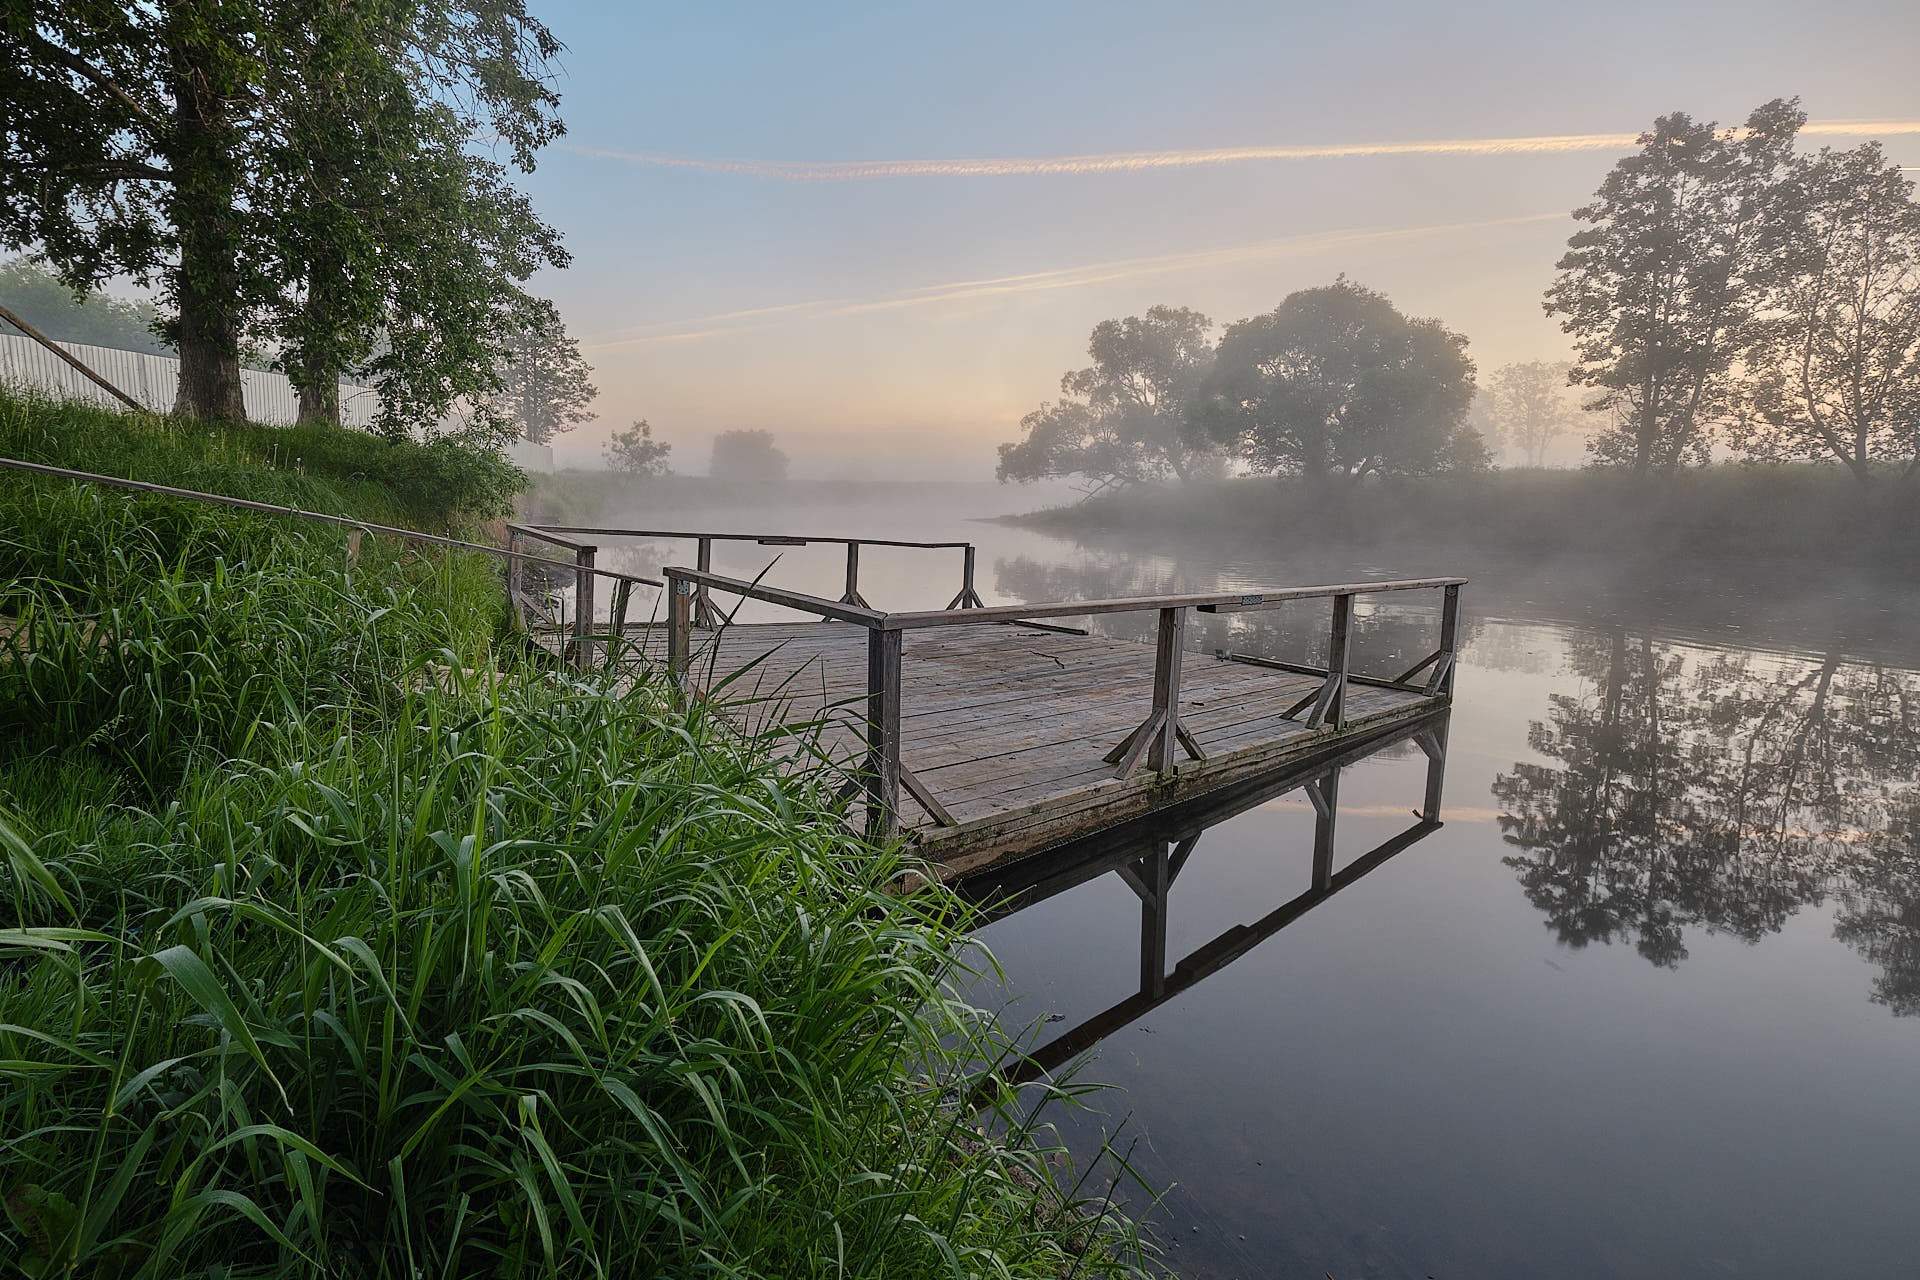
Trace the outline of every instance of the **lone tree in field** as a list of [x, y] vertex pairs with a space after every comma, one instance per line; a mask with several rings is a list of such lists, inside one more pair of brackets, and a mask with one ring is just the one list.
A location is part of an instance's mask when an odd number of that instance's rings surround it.
[[789, 462], [787, 455], [775, 447], [773, 434], [768, 430], [742, 430], [721, 432], [714, 438], [709, 475], [717, 479], [757, 482], [774, 482], [786, 479]]
[[1335, 284], [1291, 293], [1275, 311], [1230, 325], [1219, 344], [1214, 368], [1202, 383], [1196, 411], [1198, 425], [1257, 471], [1298, 476], [1319, 484], [1353, 484], [1370, 475], [1413, 475], [1487, 467], [1486, 447], [1465, 419], [1474, 395], [1474, 365], [1466, 353], [1466, 339], [1432, 319], [1409, 319], [1383, 295], [1341, 278]]
[[1095, 489], [1174, 477], [1186, 481], [1200, 471], [1216, 471], [1220, 458], [1205, 439], [1195, 437], [1186, 420], [1189, 402], [1212, 359], [1209, 319], [1190, 309], [1156, 305], [1142, 317], [1103, 321], [1092, 330], [1088, 349], [1093, 365], [1063, 376], [1061, 402], [1045, 404], [1021, 420], [1024, 439], [999, 446], [998, 480], [1022, 482], [1072, 475], [1084, 475]]
[[1780, 224], [1767, 277], [1766, 314], [1754, 327], [1745, 358], [1750, 377], [1741, 449], [1750, 456], [1771, 462], [1805, 458], [1841, 462], [1865, 486], [1882, 473], [1909, 482], [1920, 476], [1920, 210], [1911, 181], [1885, 159], [1878, 142], [1851, 149], [1798, 159], [1776, 209]]
[[1490, 374], [1474, 404], [1500, 439], [1521, 451], [1526, 467], [1542, 466], [1545, 452], [1555, 440], [1578, 429], [1583, 419], [1579, 405], [1568, 384], [1569, 365], [1540, 361], [1506, 364]]
[[638, 476], [658, 477], [672, 474], [667, 460], [671, 444], [654, 440], [651, 426], [645, 419], [634, 422], [630, 427], [614, 432], [604, 451], [610, 467]]
[[596, 417], [588, 407], [599, 392], [589, 380], [592, 371], [579, 353], [577, 341], [567, 333], [556, 307], [543, 300], [532, 300], [522, 326], [505, 340], [510, 359], [500, 373], [503, 384], [497, 399], [503, 416], [523, 439], [536, 444], [549, 444], [554, 437]]
[[1804, 117], [1795, 101], [1777, 100], [1753, 111], [1743, 129], [1723, 131], [1679, 113], [1662, 117], [1638, 139], [1639, 151], [1619, 162], [1603, 181], [1593, 202], [1574, 211], [1574, 218], [1589, 225], [1573, 235], [1543, 305], [1576, 341], [1575, 381], [1599, 389], [1589, 408], [1612, 410], [1613, 425], [1588, 443], [1596, 463], [1631, 467], [1636, 473], [1665, 472], [1708, 459], [1709, 427], [1730, 415], [1735, 392], [1729, 372], [1750, 339], [1773, 227], [1769, 211]]

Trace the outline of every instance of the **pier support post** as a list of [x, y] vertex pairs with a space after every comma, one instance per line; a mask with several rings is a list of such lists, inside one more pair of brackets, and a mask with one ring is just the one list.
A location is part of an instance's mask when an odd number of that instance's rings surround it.
[[881, 842], [895, 837], [899, 828], [901, 681], [902, 631], [891, 629], [873, 628], [868, 631], [868, 689], [866, 725], [867, 764], [863, 781], [866, 791], [866, 827], [869, 838]]
[[1326, 891], [1331, 884], [1340, 769], [1335, 767], [1322, 777], [1306, 783], [1305, 791], [1315, 811], [1316, 820], [1312, 872], [1312, 886], [1315, 891]]
[[1317, 727], [1324, 722], [1336, 730], [1344, 728], [1344, 702], [1347, 685], [1354, 596], [1350, 594], [1334, 595], [1326, 679], [1319, 694], [1315, 696], [1313, 709], [1306, 722], [1309, 727]]
[[1151, 749], [1150, 766], [1159, 774], [1171, 773], [1176, 767], [1179, 748], [1179, 707], [1186, 612], [1183, 608], [1167, 608], [1159, 610], [1153, 712], [1162, 721]]
[[1106, 763], [1116, 764], [1116, 777], [1129, 778], [1144, 756], [1156, 772], [1165, 775], [1176, 772], [1179, 751], [1184, 749], [1193, 759], [1205, 761], [1205, 753], [1179, 718], [1186, 609], [1182, 607], [1160, 608], [1152, 708], [1144, 721], [1104, 756]]
[[1424, 800], [1420, 815], [1424, 821], [1439, 822], [1444, 782], [1449, 721], [1444, 720], [1439, 724], [1417, 735], [1414, 740], [1428, 759], [1428, 766]]
[[1449, 585], [1444, 589], [1439, 654], [1424, 691], [1429, 695], [1451, 695], [1458, 638], [1460, 607], [1460, 589], [1458, 585]]

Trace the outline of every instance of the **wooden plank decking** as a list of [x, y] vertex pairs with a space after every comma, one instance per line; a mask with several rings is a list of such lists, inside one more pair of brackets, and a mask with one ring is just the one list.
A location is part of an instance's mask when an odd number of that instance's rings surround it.
[[[1322, 678], [1188, 653], [1180, 690], [1180, 718], [1208, 758], [1180, 761], [1171, 776], [1141, 768], [1123, 780], [1103, 757], [1140, 724], [1152, 705], [1156, 652], [1152, 645], [1005, 625], [955, 625], [907, 631], [901, 657], [900, 762], [956, 824], [946, 826], [904, 788], [900, 797], [900, 825], [949, 876], [976, 868], [1004, 855], [1033, 851], [1279, 767], [1342, 738], [1425, 713], [1445, 699], [1407, 690], [1350, 685], [1346, 690], [1344, 726], [1308, 728], [1303, 714], [1284, 714], [1321, 688]], [[867, 628], [838, 622], [737, 625], [696, 635], [688, 676], [694, 690], [714, 691], [749, 728], [823, 722], [820, 743], [855, 769], [864, 750], [862, 723], [869, 680]], [[649, 661], [666, 659], [664, 632], [650, 629], [632, 640]]]

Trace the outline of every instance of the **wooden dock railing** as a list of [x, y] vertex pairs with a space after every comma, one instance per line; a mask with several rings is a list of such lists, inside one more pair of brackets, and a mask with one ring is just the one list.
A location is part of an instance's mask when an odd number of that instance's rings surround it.
[[[862, 627], [867, 631], [868, 673], [863, 729], [867, 759], [862, 773], [870, 833], [886, 838], [898, 830], [899, 794], [904, 787], [941, 825], [953, 825], [940, 804], [900, 761], [903, 638], [907, 631], [938, 627], [1026, 623], [1037, 619], [1148, 612], [1159, 614], [1152, 699], [1139, 725], [1106, 753], [1119, 778], [1130, 777], [1142, 762], [1162, 776], [1175, 774], [1180, 753], [1204, 761], [1205, 750], [1179, 718], [1186, 619], [1191, 610], [1211, 614], [1270, 610], [1306, 600], [1327, 600], [1330, 606], [1328, 664], [1322, 667], [1239, 654], [1223, 655], [1229, 659], [1322, 678], [1320, 687], [1283, 713], [1289, 719], [1305, 713], [1304, 725], [1336, 731], [1345, 727], [1345, 695], [1350, 682], [1395, 689], [1443, 700], [1450, 697], [1459, 631], [1459, 598], [1466, 578], [1429, 578], [1280, 588], [1262, 591], [1118, 598], [891, 613], [684, 567], [668, 567], [668, 670], [683, 693], [691, 693], [690, 668], [697, 599], [712, 590]], [[1355, 599], [1360, 596], [1437, 589], [1442, 595], [1436, 648], [1413, 667], [1391, 678], [1352, 672], [1350, 668]]]
[[[545, 539], [566, 545], [596, 549], [570, 540], [582, 537], [688, 541], [695, 543], [695, 570], [710, 574], [715, 542], [751, 543], [766, 546], [793, 547], [813, 545], [838, 545], [845, 549], [845, 587], [838, 603], [872, 609], [860, 590], [859, 582], [862, 547], [878, 547], [923, 550], [956, 550], [962, 553], [961, 586], [946, 607], [950, 610], [982, 607], [984, 603], [976, 589], [977, 548], [971, 543], [959, 541], [924, 541], [740, 532], [714, 532], [542, 524], [509, 526], [523, 537]], [[695, 624], [701, 626], [718, 626], [719, 617], [705, 588], [698, 589], [694, 602]]]

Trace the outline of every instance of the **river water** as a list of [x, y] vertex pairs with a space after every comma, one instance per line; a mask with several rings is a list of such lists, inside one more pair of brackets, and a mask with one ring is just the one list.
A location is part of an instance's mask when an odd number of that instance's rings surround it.
[[[1920, 1266], [1920, 592], [1824, 569], [1528, 558], [1430, 546], [1381, 549], [1166, 544], [1145, 533], [1084, 544], [963, 518], [981, 504], [928, 495], [671, 514], [673, 525], [968, 539], [980, 543], [980, 588], [990, 601], [1112, 596], [1450, 572], [1471, 575], [1437, 830], [1419, 821], [1433, 764], [1419, 743], [1400, 740], [1315, 782], [1257, 802], [1198, 830], [1154, 916], [1120, 871], [1024, 903], [980, 930], [1004, 977], [971, 990], [1029, 1048], [1112, 1023], [1073, 1070], [1076, 1084], [1103, 1086], [1053, 1118], [1083, 1163], [1112, 1148], [1157, 1196], [1125, 1190], [1171, 1270], [1188, 1277], [1905, 1276]], [[861, 590], [880, 608], [939, 607], [957, 589], [957, 565], [919, 553], [867, 553]], [[1395, 602], [1360, 618], [1354, 665], [1386, 674], [1432, 648], [1432, 607]], [[1240, 614], [1231, 633], [1196, 630], [1192, 645], [1298, 657], [1319, 641], [1320, 617]], [[1332, 812], [1332, 873], [1420, 826], [1419, 836], [1329, 893], [1315, 894], [1315, 846]], [[783, 553], [775, 581], [838, 595], [838, 553], [812, 547]], [[753, 546], [721, 550], [715, 568], [751, 575], [770, 554]], [[1158, 1000], [1142, 945], [1165, 946]], [[669, 558], [651, 546], [632, 553], [635, 568]]]

